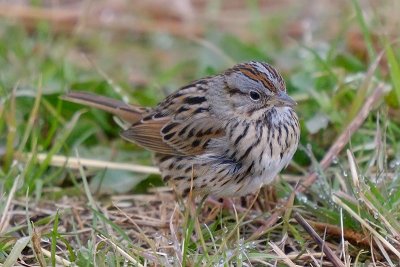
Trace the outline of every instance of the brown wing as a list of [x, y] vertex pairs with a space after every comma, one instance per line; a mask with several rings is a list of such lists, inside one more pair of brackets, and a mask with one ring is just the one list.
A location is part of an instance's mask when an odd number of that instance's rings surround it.
[[179, 153], [175, 148], [164, 142], [162, 137], [160, 134], [160, 129], [171, 120], [168, 118], [164, 118], [160, 120], [141, 121], [133, 125], [129, 128], [121, 132], [121, 136], [125, 139], [131, 142], [137, 143], [139, 145], [152, 151], [164, 154], [170, 154], [174, 155]]
[[121, 134], [125, 139], [135, 142], [144, 147], [159, 153], [166, 154], [196, 155], [204, 152], [210, 140], [224, 134], [221, 124], [210, 114], [208, 102], [205, 95], [206, 89], [201, 87], [201, 83], [196, 82], [183, 88], [166, 98], [166, 100], [160, 103], [154, 112], [145, 117], [139, 122], [135, 123]]

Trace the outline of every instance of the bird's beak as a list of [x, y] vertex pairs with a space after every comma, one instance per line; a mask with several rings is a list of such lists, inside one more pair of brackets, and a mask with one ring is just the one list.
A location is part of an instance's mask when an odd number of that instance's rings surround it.
[[296, 106], [297, 104], [291, 97], [284, 92], [282, 91], [280, 91], [275, 97], [276, 105], [279, 106]]

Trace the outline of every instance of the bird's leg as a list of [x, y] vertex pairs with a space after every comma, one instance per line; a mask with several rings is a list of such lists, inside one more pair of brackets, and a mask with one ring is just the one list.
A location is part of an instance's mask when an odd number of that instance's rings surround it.
[[[217, 206], [222, 209], [232, 210], [234, 206], [236, 207], [235, 203], [233, 202], [231, 198], [225, 197], [217, 199], [216, 199], [213, 197], [208, 197], [207, 200], [207, 202], [213, 205]], [[222, 198], [222, 203], [221, 203], [220, 199], [221, 200]]]
[[233, 202], [231, 198], [225, 197], [223, 198], [222, 199], [222, 208], [229, 209], [227, 210], [232, 210], [236, 207], [234, 202]]
[[275, 209], [277, 201], [278, 201], [276, 193], [276, 189], [275, 186], [268, 185], [266, 186], [261, 188], [259, 193], [257, 197], [257, 203], [260, 209], [265, 212], [267, 211], [271, 211]]

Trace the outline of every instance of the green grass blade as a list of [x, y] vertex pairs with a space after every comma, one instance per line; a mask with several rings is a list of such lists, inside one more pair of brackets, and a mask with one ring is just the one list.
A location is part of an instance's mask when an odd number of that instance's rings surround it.
[[51, 234], [51, 262], [53, 267], [57, 266], [56, 265], [56, 255], [57, 241], [58, 231], [59, 213], [57, 209], [53, 224], [53, 228]]
[[59, 134], [56, 138], [58, 142], [56, 142], [54, 146], [52, 148], [47, 155], [46, 159], [43, 161], [40, 167], [40, 170], [37, 172], [36, 177], [41, 177], [48, 167], [51, 161], [51, 157], [57, 153], [61, 148], [64, 144], [66, 140], [69, 136], [74, 128], [82, 112], [77, 112], [70, 121]]
[[400, 104], [400, 65], [398, 59], [397, 59], [393, 50], [390, 44], [386, 43], [385, 48], [387, 58], [388, 62], [390, 75], [391, 79], [394, 89], [395, 94], [397, 97], [397, 102], [399, 106]]
[[36, 121], [39, 110], [42, 94], [42, 82], [40, 78], [37, 93], [36, 95], [34, 104], [27, 123], [25, 129], [23, 137], [19, 144], [18, 151], [20, 153], [21, 153], [25, 146], [27, 142]]
[[363, 15], [363, 11], [360, 5], [359, 0], [352, 0], [353, 5], [356, 15], [357, 20], [363, 34], [367, 49], [369, 58], [371, 60], [375, 58], [375, 51], [373, 45], [372, 38], [370, 32], [370, 27], [367, 25]]

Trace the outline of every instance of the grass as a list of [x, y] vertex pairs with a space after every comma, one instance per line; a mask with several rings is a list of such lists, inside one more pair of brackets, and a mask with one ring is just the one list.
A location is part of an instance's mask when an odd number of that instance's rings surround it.
[[[396, 16], [390, 15], [394, 2], [386, 1], [378, 6], [355, 0], [350, 3], [332, 3], [321, 14], [293, 2], [268, 6], [261, 1], [219, 3], [199, 1], [192, 25], [189, 18], [175, 18], [191, 12], [164, 16], [144, 4], [137, 7], [93, 6], [104, 9], [98, 17], [91, 9], [85, 10], [85, 20], [62, 22], [46, 15], [43, 6], [19, 14], [9, 5], [1, 5], [0, 18], [0, 262], [3, 266], [49, 266], [364, 266], [396, 266], [400, 264], [400, 189], [399, 119], [400, 85], [398, 36], [391, 25], [397, 23]], [[233, 209], [221, 209], [222, 203], [208, 199], [200, 208], [197, 200], [178, 200], [170, 189], [164, 187], [156, 169], [152, 168], [151, 153], [120, 139], [116, 122], [106, 113], [62, 101], [59, 96], [70, 90], [84, 90], [149, 106], [154, 105], [168, 94], [191, 80], [215, 73], [235, 63], [249, 60], [267, 61], [277, 66], [285, 77], [288, 91], [299, 103], [297, 109], [302, 125], [301, 145], [291, 164], [271, 186], [263, 189], [255, 196], [232, 200]], [[135, 13], [141, 27], [128, 23]], [[78, 4], [68, 10], [74, 15], [79, 8]], [[31, 14], [40, 14], [39, 19], [30, 19]], [[334, 14], [341, 9], [339, 18]]]

